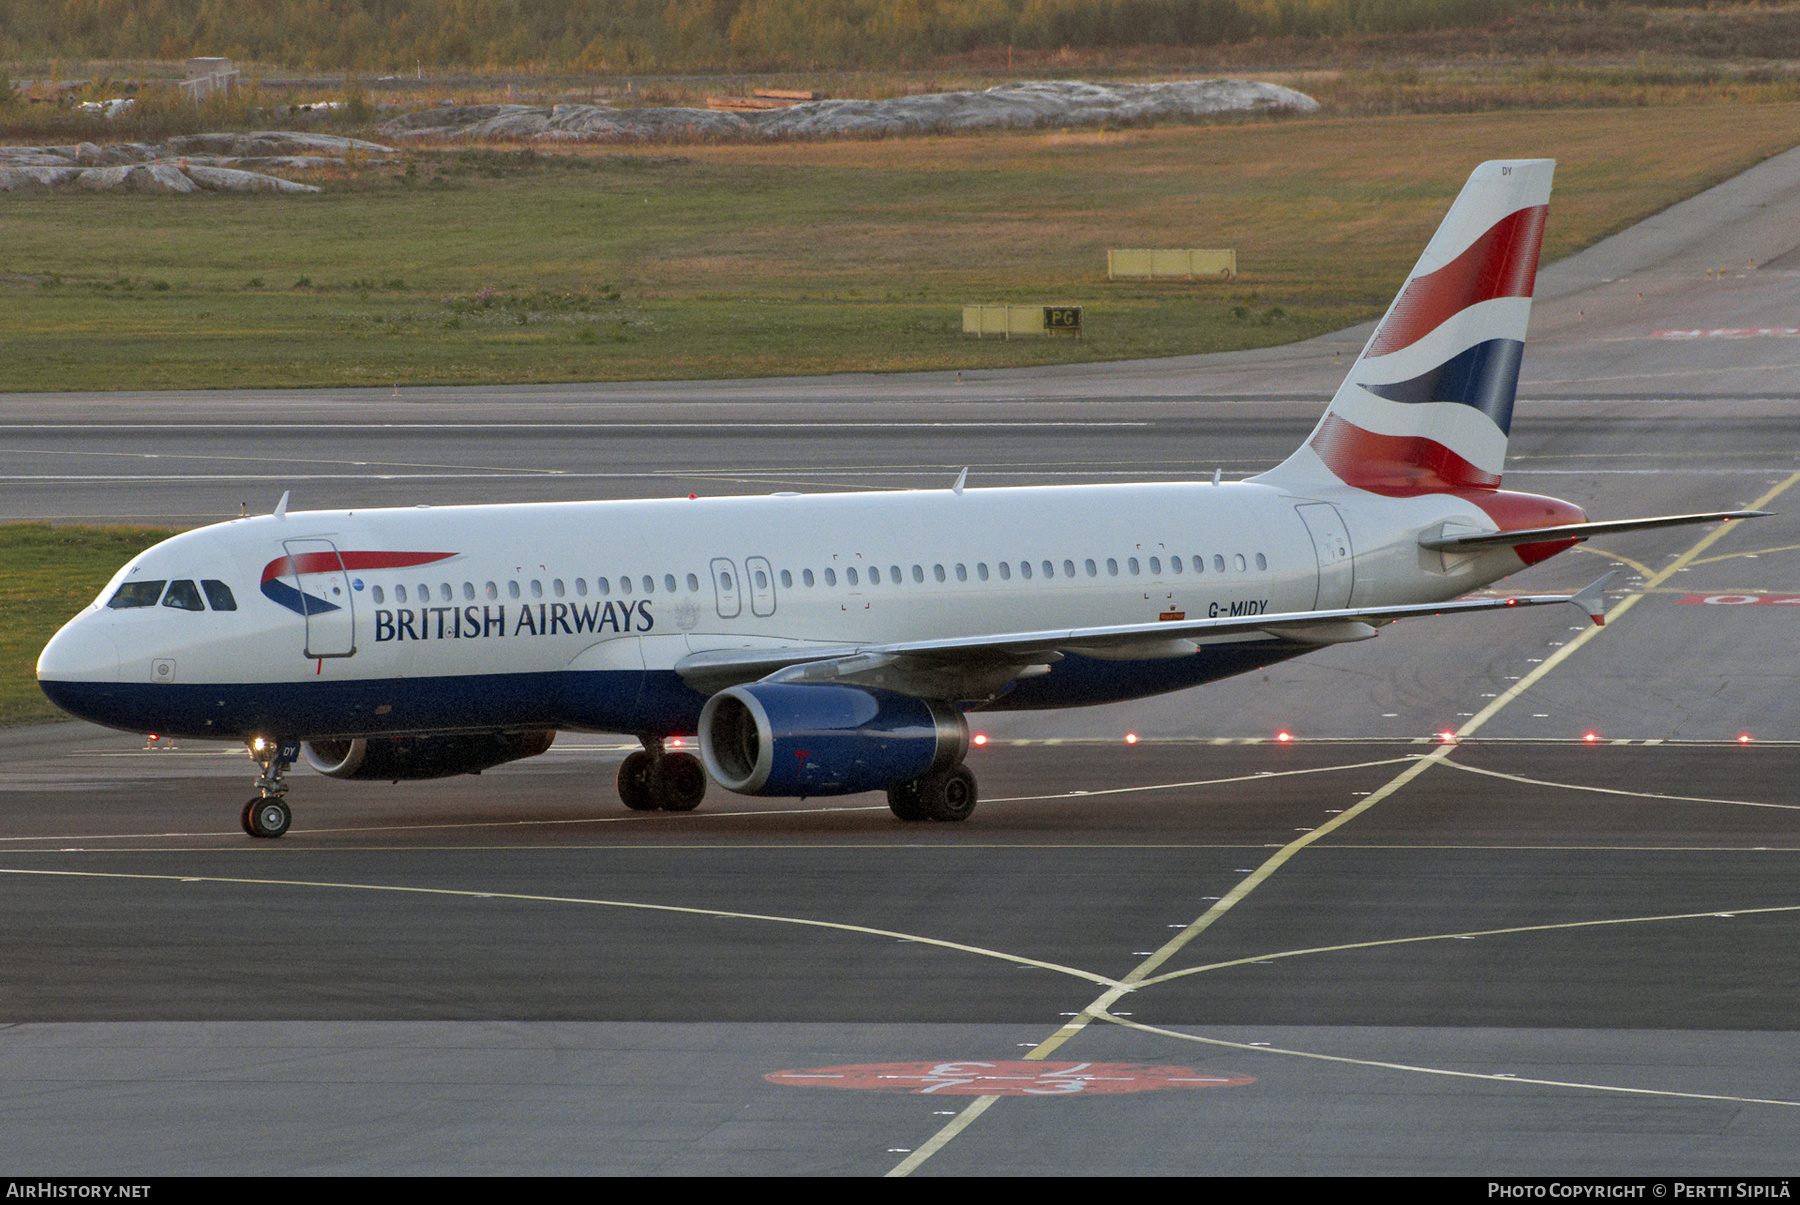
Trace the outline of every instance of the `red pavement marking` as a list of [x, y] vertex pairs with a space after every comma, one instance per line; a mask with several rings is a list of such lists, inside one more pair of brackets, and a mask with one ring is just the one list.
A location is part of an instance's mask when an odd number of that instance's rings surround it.
[[848, 1065], [781, 1071], [764, 1076], [769, 1082], [797, 1086], [848, 1088], [895, 1093], [978, 1096], [1051, 1096], [1113, 1094], [1132, 1092], [1241, 1086], [1255, 1082], [1255, 1077], [1201, 1072], [1188, 1067], [1111, 1063], [1077, 1063], [1030, 1061], [958, 1061]]
[[1771, 605], [1800, 605], [1800, 594], [1764, 594], [1758, 595], [1736, 594], [1690, 594], [1677, 600], [1678, 604], [1728, 606]]

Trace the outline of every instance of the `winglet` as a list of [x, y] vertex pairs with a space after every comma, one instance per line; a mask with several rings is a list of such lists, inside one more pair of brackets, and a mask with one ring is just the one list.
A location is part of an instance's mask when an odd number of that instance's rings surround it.
[[968, 474], [968, 467], [965, 466], [961, 471], [952, 488], [954, 493], [959, 497], [963, 492]]
[[1605, 626], [1605, 608], [1604, 589], [1616, 575], [1616, 570], [1605, 575], [1571, 597], [1569, 601], [1583, 610], [1592, 620], [1596, 626]]
[[291, 491], [284, 491], [273, 512], [274, 517], [279, 518], [285, 518], [287, 512]]

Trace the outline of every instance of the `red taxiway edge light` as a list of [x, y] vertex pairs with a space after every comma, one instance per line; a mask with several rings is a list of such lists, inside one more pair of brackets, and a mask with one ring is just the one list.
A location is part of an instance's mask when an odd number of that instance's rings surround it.
[[1583, 740], [1590, 743], [1597, 742], [1600, 738], [1598, 733], [1590, 731], [1584, 734]]
[[1738, 735], [1737, 740], [1740, 744], [1746, 744], [1751, 743], [1752, 738], [1748, 733]]
[[984, 734], [977, 733], [972, 738], [972, 743], [977, 746], [984, 746], [988, 741], [988, 737]]
[[1439, 738], [1443, 743], [1450, 744], [1455, 743], [1456, 739], [1455, 733], [1446, 729], [1438, 734]]
[[1293, 739], [1290, 733], [1284, 730], [1277, 733], [1277, 741], [1285, 743]]
[[1127, 733], [1125, 737], [1125, 742], [1128, 744], [1135, 745], [1138, 741], [1138, 736], [1134, 733]]

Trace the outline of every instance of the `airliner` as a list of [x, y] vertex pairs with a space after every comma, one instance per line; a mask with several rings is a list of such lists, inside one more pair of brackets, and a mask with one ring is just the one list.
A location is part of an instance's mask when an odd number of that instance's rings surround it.
[[330, 511], [273, 511], [179, 534], [133, 558], [40, 654], [40, 688], [66, 712], [122, 730], [244, 742], [261, 773], [239, 820], [253, 838], [279, 838], [290, 826], [286, 773], [299, 760], [334, 778], [399, 781], [470, 773], [546, 751], [558, 730], [628, 734], [641, 742], [618, 772], [619, 799], [632, 810], [691, 811], [712, 782], [739, 794], [801, 798], [883, 790], [899, 821], [963, 821], [976, 809], [978, 784], [966, 764], [972, 711], [1080, 707], [1187, 689], [1343, 642], [1367, 640], [1399, 618], [1571, 603], [1601, 622], [1605, 578], [1576, 594], [1462, 597], [1598, 534], [1752, 517], [1746, 510], [1592, 523], [1573, 503], [1500, 488], [1554, 165], [1548, 159], [1478, 165], [1305, 443], [1277, 467], [1242, 481], [992, 488], [905, 491]]

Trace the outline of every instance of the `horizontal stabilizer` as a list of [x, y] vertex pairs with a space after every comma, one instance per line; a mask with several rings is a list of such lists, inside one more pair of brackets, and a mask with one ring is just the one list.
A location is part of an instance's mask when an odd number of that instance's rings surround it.
[[1750, 510], [1738, 510], [1552, 526], [1456, 536], [1422, 537], [1418, 542], [1421, 547], [1432, 551], [1471, 552], [1488, 548], [1567, 540], [1584, 540], [1606, 534], [1769, 516], [1773, 512]]

